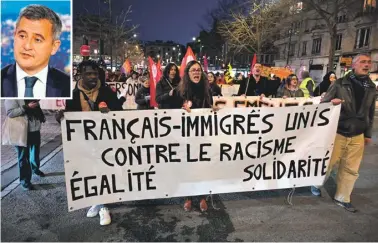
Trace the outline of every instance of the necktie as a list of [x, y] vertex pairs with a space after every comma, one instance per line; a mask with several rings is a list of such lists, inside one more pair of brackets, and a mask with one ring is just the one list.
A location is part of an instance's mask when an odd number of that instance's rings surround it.
[[32, 76], [34, 77], [25, 77], [25, 92], [24, 97], [34, 97], [33, 92], [33, 88], [35, 84], [38, 79], [39, 78]]

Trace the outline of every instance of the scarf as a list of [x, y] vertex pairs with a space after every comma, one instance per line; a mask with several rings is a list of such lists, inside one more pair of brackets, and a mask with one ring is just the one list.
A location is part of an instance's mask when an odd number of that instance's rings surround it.
[[[43, 123], [44, 121], [45, 123], [45, 117], [41, 108], [39, 106], [33, 109], [25, 109], [25, 112], [27, 116], [29, 121], [32, 121], [37, 120]], [[36, 101], [40, 101], [38, 100], [24, 100], [26, 106], [30, 103]]]
[[364, 88], [365, 92], [370, 86], [370, 79], [368, 75], [361, 76], [357, 76], [354, 72], [351, 72], [349, 76], [349, 79], [356, 84]]
[[[80, 92], [80, 100], [82, 111], [92, 111], [95, 109], [94, 105], [97, 99], [99, 91], [100, 86], [101, 88], [101, 83], [99, 79], [97, 83], [97, 84], [94, 88], [90, 90], [86, 90], [82, 85], [82, 81], [81, 79], [78, 83], [78, 89], [83, 92]], [[84, 94], [90, 99], [87, 101], [84, 96]]]

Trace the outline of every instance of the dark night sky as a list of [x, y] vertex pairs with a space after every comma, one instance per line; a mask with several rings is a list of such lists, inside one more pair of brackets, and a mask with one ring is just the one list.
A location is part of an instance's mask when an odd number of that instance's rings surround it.
[[[140, 40], [172, 40], [184, 44], [191, 41], [193, 36], [197, 36], [200, 30], [199, 24], [202, 24], [206, 27], [208, 27], [204, 17], [208, 10], [216, 7], [219, 0], [112, 0], [113, 9], [113, 13], [116, 14], [131, 4], [133, 12], [130, 17], [133, 24], [139, 24], [139, 27], [137, 31]], [[73, 6], [74, 8], [74, 14], [78, 12], [85, 12], [83, 5], [91, 12], [98, 13], [98, 0], [74, 0]], [[103, 13], [106, 9], [107, 5], [103, 5]]]

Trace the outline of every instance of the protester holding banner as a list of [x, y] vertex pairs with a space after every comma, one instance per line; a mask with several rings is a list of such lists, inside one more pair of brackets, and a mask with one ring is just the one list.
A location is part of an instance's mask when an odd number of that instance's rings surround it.
[[[79, 64], [79, 69], [82, 76], [82, 79], [78, 82], [77, 87], [73, 92], [73, 100], [66, 100], [66, 106], [65, 110], [58, 113], [57, 120], [59, 123], [63, 116], [63, 112], [74, 111], [99, 111], [103, 112], [114, 111], [121, 111], [122, 107], [117, 97], [116, 93], [112, 91], [110, 87], [102, 85], [99, 79], [99, 66], [94, 62], [90, 60], [85, 60]], [[100, 225], [107, 225], [111, 223], [110, 211], [103, 205], [93, 205], [87, 213], [87, 217], [94, 217], [100, 214]]]
[[314, 94], [315, 96], [319, 96], [323, 95], [334, 82], [337, 79], [335, 73], [332, 71], [328, 73], [323, 77], [323, 81], [315, 88]]
[[160, 81], [157, 83], [156, 88], [156, 102], [158, 103], [159, 109], [172, 109], [177, 108], [177, 103], [176, 96], [174, 96], [174, 93], [176, 88], [180, 81], [179, 71], [177, 65], [173, 63], [169, 63], [165, 68], [163, 72], [163, 75]]
[[[213, 101], [209, 84], [208, 79], [207, 79], [199, 62], [194, 60], [187, 63], [185, 70], [183, 78], [178, 87], [175, 93], [180, 101], [180, 106], [184, 109], [189, 112], [193, 109], [208, 108], [212, 108]], [[195, 198], [200, 200], [200, 210], [203, 212], [207, 211], [208, 207], [206, 202], [206, 198], [200, 196]], [[184, 207], [184, 211], [190, 211], [192, 207], [192, 199], [194, 199], [190, 197], [185, 200]]]
[[39, 105], [39, 100], [5, 100], [5, 106], [8, 122], [25, 122], [26, 126], [22, 127], [17, 125], [17, 130], [7, 131], [7, 126], [3, 127], [3, 133], [16, 133], [25, 138], [24, 144], [25, 146], [20, 146], [21, 144], [15, 145], [17, 156], [19, 172], [19, 178], [21, 186], [24, 190], [33, 190], [33, 187], [31, 183], [32, 173], [44, 178], [45, 174], [40, 169], [40, 158], [39, 156], [41, 140], [41, 133], [40, 135], [41, 124], [46, 121], [45, 117]]
[[[282, 98], [289, 98], [304, 97], [303, 91], [298, 87], [298, 79], [296, 75], [292, 74], [286, 79], [286, 83], [283, 89], [282, 96]], [[279, 98], [281, 98], [280, 96]]]
[[[371, 143], [372, 131], [375, 109], [375, 85], [369, 77], [369, 72], [372, 66], [372, 62], [370, 54], [359, 54], [352, 60], [353, 71], [344, 77], [337, 80], [330, 87], [321, 102], [331, 102], [342, 106], [332, 155], [328, 169], [327, 175], [329, 175], [335, 165], [339, 164], [337, 175], [337, 189], [334, 198], [334, 202], [348, 211], [353, 212], [357, 211], [354, 206], [350, 203], [350, 197], [355, 183], [358, 177], [358, 173], [361, 161], [362, 161], [365, 144]], [[320, 190], [315, 187], [311, 187], [312, 191], [314, 195], [320, 195]]]
[[150, 104], [150, 80], [146, 77], [144, 77], [140, 80], [143, 82], [143, 86], [138, 90], [135, 97], [135, 101], [137, 104], [137, 109], [140, 110], [154, 109], [154, 107], [151, 107]]
[[253, 68], [252, 73], [252, 74], [248, 80], [245, 80], [240, 83], [239, 91], [238, 92], [238, 96], [269, 96], [276, 92], [272, 92], [269, 85], [269, 80], [265, 77], [261, 75], [262, 70], [262, 66], [260, 63], [256, 63]]
[[213, 96], [222, 96], [221, 89], [217, 84], [215, 80], [215, 76], [213, 72], [208, 72], [207, 77], [209, 82], [210, 88], [212, 95]]
[[121, 73], [121, 74], [118, 78], [117, 82], [126, 82], [126, 74], [125, 73]]
[[303, 79], [300, 85], [300, 89], [303, 91], [304, 95], [304, 97], [308, 98], [310, 97], [314, 97], [314, 92], [313, 92], [315, 87], [315, 83], [313, 79], [310, 76], [308, 71], [303, 71], [302, 74], [302, 79]]
[[126, 82], [128, 84], [134, 84], [138, 83], [138, 73], [134, 71], [132, 71], [131, 77], [128, 78]]

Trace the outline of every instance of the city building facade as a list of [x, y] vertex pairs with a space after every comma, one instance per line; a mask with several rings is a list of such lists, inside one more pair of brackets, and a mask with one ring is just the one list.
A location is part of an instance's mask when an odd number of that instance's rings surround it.
[[[277, 57], [274, 61], [276, 66], [283, 67], [288, 66], [298, 73], [300, 69], [309, 71], [311, 76], [317, 83], [321, 82], [324, 75], [328, 72], [329, 58], [330, 36], [327, 27], [323, 21], [318, 19], [314, 20], [316, 13], [312, 10], [305, 14], [306, 18], [293, 23], [293, 28], [288, 31], [284, 30], [274, 44], [278, 49]], [[372, 55], [373, 67], [373, 71], [378, 70], [378, 13], [376, 4], [376, 0], [355, 0], [360, 2], [360, 8], [351, 10], [347, 13], [340, 14], [337, 18], [337, 34], [335, 46], [336, 51], [332, 63], [334, 69], [337, 77], [343, 76], [346, 71], [351, 68], [353, 57], [360, 53], [369, 53]]]

